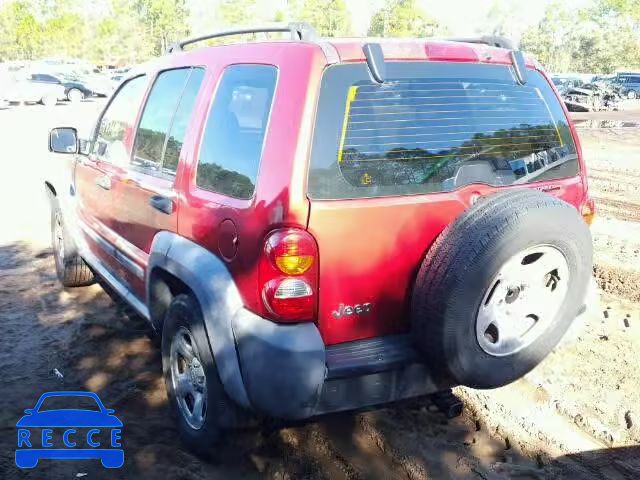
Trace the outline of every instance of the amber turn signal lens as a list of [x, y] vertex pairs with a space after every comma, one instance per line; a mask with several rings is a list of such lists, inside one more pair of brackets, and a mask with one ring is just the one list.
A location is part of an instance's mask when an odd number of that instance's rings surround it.
[[311, 266], [313, 262], [313, 256], [309, 255], [293, 255], [289, 256], [276, 256], [275, 262], [278, 268], [284, 273], [288, 275], [299, 275], [307, 271]]
[[266, 250], [274, 266], [282, 273], [293, 276], [303, 274], [310, 270], [314, 263], [317, 253], [317, 249], [313, 239], [307, 232], [291, 229], [283, 231], [277, 231], [268, 238], [266, 246]]
[[590, 199], [582, 206], [581, 211], [583, 218], [588, 225], [591, 226], [593, 221], [595, 217], [595, 207], [593, 199]]

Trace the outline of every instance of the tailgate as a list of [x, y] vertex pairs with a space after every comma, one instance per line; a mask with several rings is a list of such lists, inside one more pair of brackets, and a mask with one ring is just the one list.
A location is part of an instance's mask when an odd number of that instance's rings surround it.
[[565, 113], [547, 81], [538, 71], [529, 70], [527, 85], [517, 84], [509, 66], [436, 62], [387, 62], [387, 79], [382, 85], [371, 81], [365, 64], [336, 65], [327, 69], [322, 79], [307, 191], [311, 201], [309, 229], [318, 242], [320, 262], [320, 291], [318, 323], [325, 342], [329, 344], [407, 331], [409, 327], [409, 300], [413, 280], [425, 253], [438, 234], [476, 198], [501, 188], [539, 188], [559, 196], [578, 206], [584, 197], [578, 155]]

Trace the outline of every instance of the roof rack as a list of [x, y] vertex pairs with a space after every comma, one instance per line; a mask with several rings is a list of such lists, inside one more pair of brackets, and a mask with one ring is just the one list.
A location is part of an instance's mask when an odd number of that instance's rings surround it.
[[512, 41], [507, 38], [502, 36], [490, 35], [477, 37], [459, 38], [445, 38], [444, 40], [448, 41], [470, 43], [481, 44], [490, 45], [488, 46], [503, 48], [513, 50], [515, 47]]
[[183, 51], [185, 46], [207, 40], [217, 38], [242, 34], [263, 33], [289, 33], [293, 41], [314, 41], [317, 37], [316, 31], [308, 23], [302, 22], [294, 22], [286, 24], [281, 23], [230, 30], [216, 32], [209, 34], [179, 41], [169, 46], [166, 53], [171, 53]]

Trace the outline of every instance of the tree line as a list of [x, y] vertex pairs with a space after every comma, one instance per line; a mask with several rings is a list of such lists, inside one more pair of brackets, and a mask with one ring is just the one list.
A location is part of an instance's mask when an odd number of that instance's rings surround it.
[[590, 6], [579, 9], [571, 6], [570, 2], [561, 2], [557, 1], [549, 5], [541, 21], [524, 32], [520, 45], [522, 49], [533, 54], [550, 72], [602, 73], [607, 74], [622, 70], [640, 71], [640, 0], [597, 0]]
[[[272, 6], [264, 0], [188, 0], [142, 0], [5, 0], [0, 7], [0, 61], [61, 57], [83, 58], [98, 64], [130, 64], [142, 62], [165, 51], [168, 45], [181, 38], [231, 26], [280, 21], [302, 20], [311, 23], [322, 37], [354, 35], [351, 15], [344, 0], [286, 0], [282, 9], [274, 12]], [[590, 6], [577, 9], [568, 1], [557, 0], [549, 5], [539, 23], [521, 31], [518, 26], [525, 24], [511, 3], [495, 0], [480, 34], [492, 33], [521, 39], [521, 48], [537, 57], [548, 70], [597, 73], [609, 73], [622, 69], [640, 69], [640, 0], [595, 0]], [[418, 0], [386, 0], [370, 19], [368, 35], [383, 37], [426, 37], [447, 35], [447, 27], [421, 8]]]

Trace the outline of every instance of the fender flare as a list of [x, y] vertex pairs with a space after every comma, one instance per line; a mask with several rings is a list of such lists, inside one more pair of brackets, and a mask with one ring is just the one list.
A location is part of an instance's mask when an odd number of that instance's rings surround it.
[[242, 407], [252, 408], [243, 382], [232, 325], [233, 317], [243, 309], [243, 302], [233, 279], [224, 262], [214, 254], [192, 241], [173, 233], [164, 231], [157, 234], [152, 243], [147, 271], [146, 285], [147, 305], [150, 299], [150, 277], [155, 269], [160, 268], [178, 278], [190, 288], [201, 306], [207, 335], [223, 386], [228, 395]]

